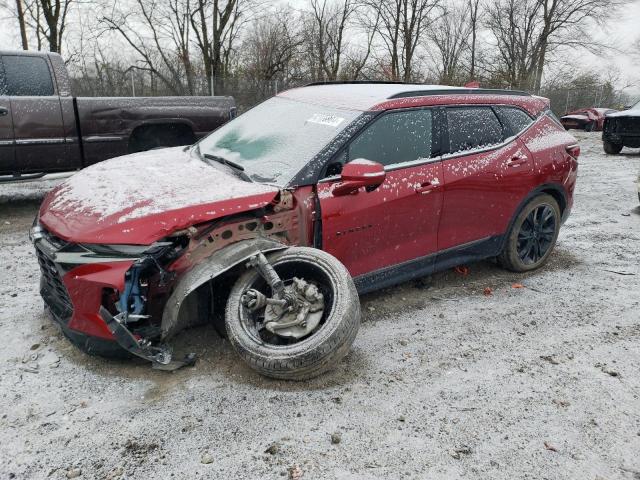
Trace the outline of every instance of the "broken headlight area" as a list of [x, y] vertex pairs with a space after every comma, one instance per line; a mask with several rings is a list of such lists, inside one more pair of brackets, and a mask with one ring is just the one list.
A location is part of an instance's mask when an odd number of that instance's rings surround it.
[[173, 369], [192, 363], [196, 359], [191, 354], [183, 361], [173, 362], [171, 348], [160, 343], [161, 333], [160, 324], [163, 308], [176, 275], [167, 269], [170, 264], [181, 255], [188, 244], [188, 237], [176, 236], [164, 242], [159, 242], [138, 253], [133, 248], [119, 249], [115, 253], [113, 246], [102, 246], [95, 252], [103, 255], [116, 253], [122, 255], [138, 255], [134, 262], [125, 274], [124, 287], [120, 293], [110, 289], [104, 289], [100, 315], [118, 343], [130, 353], [150, 361], [158, 368]]

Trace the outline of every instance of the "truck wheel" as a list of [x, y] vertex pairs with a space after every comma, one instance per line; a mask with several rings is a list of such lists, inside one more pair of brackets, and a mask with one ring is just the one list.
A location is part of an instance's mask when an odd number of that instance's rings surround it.
[[293, 299], [293, 307], [277, 305], [273, 302], [282, 302], [257, 269], [251, 268], [239, 277], [231, 291], [226, 305], [225, 320], [228, 337], [236, 352], [255, 370], [268, 377], [291, 380], [305, 380], [316, 376], [334, 367], [348, 352], [356, 336], [360, 321], [360, 307], [358, 295], [352, 279], [345, 267], [334, 257], [318, 249], [302, 247], [294, 247], [268, 256], [268, 262], [283, 282], [284, 292], [279, 298]]
[[603, 142], [603, 146], [604, 150], [607, 154], [619, 154], [624, 146], [621, 144], [612, 143], [608, 141], [604, 140]]
[[532, 199], [518, 215], [508, 235], [505, 247], [498, 257], [499, 264], [509, 270], [516, 272], [523, 272], [537, 269], [545, 263], [554, 247], [559, 233], [561, 214], [558, 204], [552, 196], [544, 194]]

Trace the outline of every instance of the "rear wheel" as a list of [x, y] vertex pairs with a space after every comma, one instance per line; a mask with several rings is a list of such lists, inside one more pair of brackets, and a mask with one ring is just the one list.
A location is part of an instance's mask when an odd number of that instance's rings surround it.
[[589, 122], [585, 124], [584, 129], [587, 132], [592, 132], [594, 129], [594, 122]]
[[523, 272], [533, 270], [543, 265], [547, 260], [556, 242], [559, 231], [561, 216], [559, 207], [555, 199], [549, 195], [543, 194], [532, 199], [524, 208], [517, 217], [509, 233], [504, 250], [498, 257], [498, 261], [503, 267], [516, 272]]
[[621, 144], [613, 143], [606, 140], [603, 141], [603, 145], [604, 151], [608, 154], [619, 154], [624, 146]]
[[226, 309], [225, 320], [228, 337], [237, 353], [254, 369], [266, 376], [280, 379], [303, 380], [314, 377], [332, 368], [347, 354], [359, 328], [360, 318], [359, 298], [352, 279], [345, 267], [334, 257], [317, 249], [301, 247], [294, 247], [268, 256], [268, 262], [283, 283], [283, 293], [279, 296], [256, 269], [250, 269], [239, 278], [230, 293]]

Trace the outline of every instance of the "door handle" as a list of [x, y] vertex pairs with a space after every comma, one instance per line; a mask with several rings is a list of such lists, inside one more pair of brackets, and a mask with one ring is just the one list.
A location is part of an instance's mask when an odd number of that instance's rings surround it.
[[522, 155], [515, 155], [510, 159], [506, 162], [507, 166], [512, 167], [516, 167], [521, 165], [527, 163], [528, 159], [526, 156]]
[[427, 194], [434, 190], [440, 186], [440, 181], [436, 178], [428, 182], [427, 182], [420, 184], [420, 186], [415, 188], [416, 193], [423, 194]]
[[6, 116], [9, 112], [9, 110], [8, 109], [4, 107], [0, 107], [0, 116]]

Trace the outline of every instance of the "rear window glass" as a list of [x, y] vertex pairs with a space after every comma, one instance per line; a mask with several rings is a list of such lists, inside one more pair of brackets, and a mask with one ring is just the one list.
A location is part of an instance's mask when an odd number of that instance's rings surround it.
[[526, 113], [520, 109], [515, 107], [499, 107], [498, 106], [499, 110], [511, 127], [513, 135], [519, 133], [526, 129], [533, 121], [531, 117]]
[[7, 94], [11, 96], [48, 96], [53, 95], [54, 90], [50, 72], [47, 63], [43, 58], [23, 56], [4, 56], [2, 60], [4, 65], [6, 83], [7, 85]]
[[353, 141], [349, 147], [348, 161], [361, 158], [377, 162], [385, 165], [389, 165], [430, 158], [432, 151], [432, 110], [424, 109], [390, 113], [384, 115], [378, 119]]
[[460, 108], [448, 108], [447, 112], [449, 136], [449, 153], [455, 153], [488, 147], [501, 143], [503, 140], [503, 127], [490, 107], [462, 107]]

